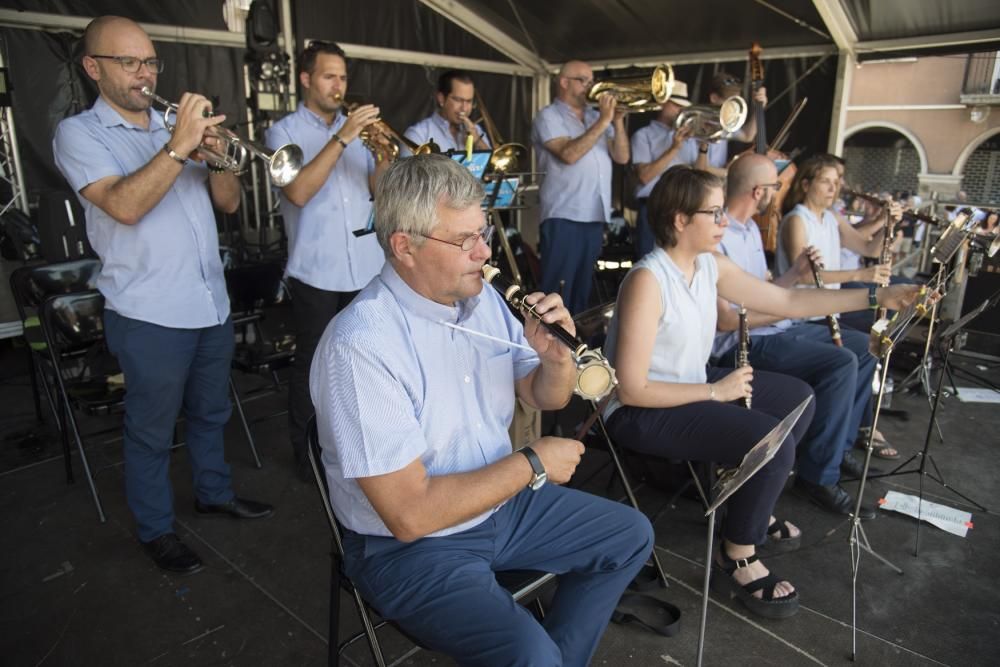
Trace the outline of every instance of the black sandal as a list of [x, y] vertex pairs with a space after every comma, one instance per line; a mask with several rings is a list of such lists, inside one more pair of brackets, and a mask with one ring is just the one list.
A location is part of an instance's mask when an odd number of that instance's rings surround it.
[[776, 555], [793, 551], [798, 549], [801, 545], [802, 534], [800, 529], [799, 534], [792, 536], [785, 520], [778, 517], [775, 522], [771, 523], [768, 527], [766, 533], [766, 538], [763, 544], [758, 546], [756, 550], [758, 556]]
[[[725, 552], [724, 547], [720, 549], [721, 564], [714, 560], [712, 565], [713, 573], [711, 580], [711, 586], [716, 593], [725, 596], [729, 599], [738, 598], [750, 611], [767, 618], [786, 618], [795, 614], [799, 606], [798, 591], [793, 591], [790, 595], [774, 598], [774, 588], [783, 580], [772, 573], [742, 586], [732, 576], [737, 569], [746, 567], [758, 560], [758, 555], [753, 555], [745, 559], [731, 559]], [[756, 591], [762, 591], [762, 598], [758, 598], [753, 595]]]

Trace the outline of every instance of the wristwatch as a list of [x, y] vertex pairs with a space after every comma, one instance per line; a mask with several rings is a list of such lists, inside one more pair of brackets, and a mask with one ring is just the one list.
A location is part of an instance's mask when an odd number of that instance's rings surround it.
[[874, 310], [878, 309], [879, 305], [877, 295], [877, 285], [868, 285], [868, 293], [869, 309]]
[[547, 482], [547, 474], [540, 459], [531, 447], [526, 446], [518, 450], [521, 453], [528, 459], [534, 474], [527, 487], [533, 491], [540, 489]]

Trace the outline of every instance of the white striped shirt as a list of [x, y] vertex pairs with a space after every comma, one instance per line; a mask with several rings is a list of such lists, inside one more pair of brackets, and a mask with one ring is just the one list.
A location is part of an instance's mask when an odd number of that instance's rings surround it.
[[[540, 363], [536, 354], [445, 326], [448, 322], [521, 345], [528, 345], [520, 324], [494, 289], [485, 285], [481, 294], [450, 307], [428, 300], [411, 289], [387, 261], [382, 270], [329, 325], [318, 346], [311, 366], [310, 388], [333, 506], [339, 520], [348, 528], [360, 534], [387, 536], [391, 534], [358, 485], [355, 479], [396, 472], [419, 458], [430, 476], [477, 470], [510, 454], [512, 448], [507, 429], [514, 415], [514, 383], [527, 375]], [[475, 526], [493, 513], [488, 511], [468, 521], [431, 534], [437, 536], [455, 533]]]

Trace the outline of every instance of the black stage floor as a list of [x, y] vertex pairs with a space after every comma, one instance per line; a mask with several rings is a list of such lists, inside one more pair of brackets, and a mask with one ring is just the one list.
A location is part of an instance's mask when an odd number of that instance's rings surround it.
[[[329, 537], [314, 488], [293, 478], [284, 417], [266, 419], [253, 427], [265, 468], [253, 469], [243, 435], [234, 420], [226, 435], [238, 493], [274, 503], [278, 513], [267, 521], [243, 523], [195, 517], [186, 452], [174, 452], [172, 468], [179, 535], [202, 555], [207, 568], [191, 577], [172, 576], [159, 571], [139, 548], [125, 503], [117, 429], [92, 439], [90, 452], [109, 520], [99, 524], [85, 482], [66, 485], [58, 440], [51, 426], [35, 424], [22, 350], [0, 345], [0, 535], [0, 657], [3, 665], [325, 665]], [[974, 527], [964, 539], [924, 524], [919, 557], [913, 555], [916, 521], [884, 510], [864, 527], [874, 549], [906, 571], [900, 577], [870, 555], [862, 554], [858, 579], [858, 663], [869, 665], [996, 665], [1000, 661], [1000, 517], [970, 509], [932, 481], [927, 483], [927, 498], [973, 511]], [[708, 665], [847, 665], [851, 650], [851, 576], [848, 523], [787, 492], [779, 502], [778, 512], [805, 529], [803, 549], [767, 560], [771, 568], [797, 585], [802, 599], [802, 610], [792, 619], [772, 621], [749, 616], [741, 605], [711, 599], [705, 659]], [[695, 665], [705, 529], [696, 501], [683, 499], [665, 510], [656, 524], [657, 548], [671, 579], [670, 588], [657, 592], [684, 610], [683, 628], [677, 637], [666, 639], [634, 626], [609, 626], [595, 658], [594, 665]], [[932, 454], [948, 482], [992, 509], [1000, 509], [1000, 443], [998, 406], [947, 398], [939, 415], [946, 443], [933, 442]], [[929, 411], [924, 396], [895, 395], [892, 407], [908, 409], [910, 419], [885, 418], [881, 428], [906, 457], [922, 447]], [[388, 628], [382, 638], [393, 665], [453, 664], [446, 658], [417, 650]], [[581, 474], [596, 473], [586, 488], [619, 497], [620, 487], [609, 488], [605, 454], [591, 451]], [[909, 475], [873, 483], [867, 496], [873, 501], [888, 490], [915, 491], [919, 476]], [[264, 396], [247, 404], [250, 415], [260, 417], [284, 408], [285, 392]], [[640, 503], [649, 512], [659, 509], [668, 495], [646, 484], [639, 492]], [[361, 641], [345, 650], [345, 665], [373, 664]], [[342, 598], [343, 633], [359, 627], [348, 597]], [[264, 385], [258, 378], [239, 378], [244, 390]]]

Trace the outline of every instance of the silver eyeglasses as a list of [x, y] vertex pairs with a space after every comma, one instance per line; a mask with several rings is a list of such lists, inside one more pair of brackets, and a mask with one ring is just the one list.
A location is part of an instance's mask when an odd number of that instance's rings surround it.
[[126, 73], [135, 73], [139, 71], [141, 65], [143, 65], [150, 71], [154, 73], [161, 73], [164, 68], [164, 61], [156, 57], [141, 59], [136, 57], [128, 56], [94, 55], [89, 56], [96, 59], [104, 59], [115, 60]]
[[457, 247], [466, 252], [472, 251], [476, 246], [480, 239], [488, 246], [493, 236], [495, 229], [492, 225], [487, 225], [480, 232], [464, 237], [460, 243], [437, 238], [429, 235], [418, 233], [422, 237]]

